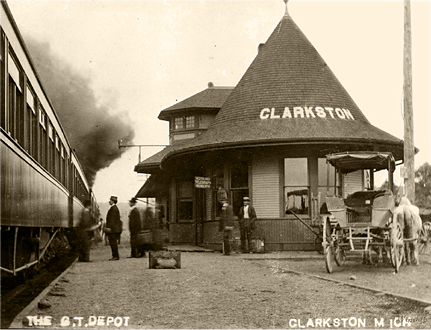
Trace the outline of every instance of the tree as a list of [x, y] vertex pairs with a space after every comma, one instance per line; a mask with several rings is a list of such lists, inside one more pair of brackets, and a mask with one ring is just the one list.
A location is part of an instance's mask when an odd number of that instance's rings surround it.
[[[378, 189], [379, 190], [389, 190], [389, 184], [387, 178], [383, 183]], [[401, 187], [397, 186], [394, 182], [393, 187], [393, 191], [396, 193], [399, 189]]]
[[415, 205], [421, 208], [431, 208], [431, 165], [426, 162], [415, 171]]

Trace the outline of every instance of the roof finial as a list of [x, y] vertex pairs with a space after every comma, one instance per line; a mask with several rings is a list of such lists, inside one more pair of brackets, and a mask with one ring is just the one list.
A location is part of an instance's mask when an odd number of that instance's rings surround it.
[[289, 16], [288, 11], [288, 1], [290, 0], [283, 0], [285, 3], [285, 12], [284, 16]]

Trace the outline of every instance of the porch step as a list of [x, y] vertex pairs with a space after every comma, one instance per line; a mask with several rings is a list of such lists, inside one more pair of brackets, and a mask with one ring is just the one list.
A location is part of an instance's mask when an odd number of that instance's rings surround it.
[[168, 251], [172, 251], [191, 252], [214, 252], [214, 250], [201, 247], [193, 245], [171, 245], [167, 246], [167, 248]]

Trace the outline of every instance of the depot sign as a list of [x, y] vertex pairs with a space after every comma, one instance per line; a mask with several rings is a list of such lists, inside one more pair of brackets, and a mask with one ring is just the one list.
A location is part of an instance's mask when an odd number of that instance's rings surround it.
[[292, 108], [286, 107], [283, 109], [269, 108], [265, 108], [260, 111], [260, 119], [264, 120], [268, 119], [301, 118], [330, 118], [334, 119], [338, 118], [346, 120], [355, 120], [355, 119], [349, 110], [344, 108], [322, 107], [318, 106], [314, 107], [301, 106], [297, 106]]
[[195, 179], [195, 188], [211, 188], [211, 178], [209, 177], [200, 177], [196, 176], [194, 179]]

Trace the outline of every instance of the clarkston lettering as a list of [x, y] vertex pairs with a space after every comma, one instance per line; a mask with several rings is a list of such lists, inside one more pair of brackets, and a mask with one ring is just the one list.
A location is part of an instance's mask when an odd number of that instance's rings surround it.
[[299, 118], [331, 118], [333, 119], [338, 118], [348, 120], [355, 120], [355, 119], [349, 110], [344, 108], [322, 107], [318, 106], [314, 107], [301, 106], [297, 106], [290, 109], [288, 106], [283, 109], [269, 108], [265, 108], [260, 111], [260, 119], [264, 120], [267, 119]]

